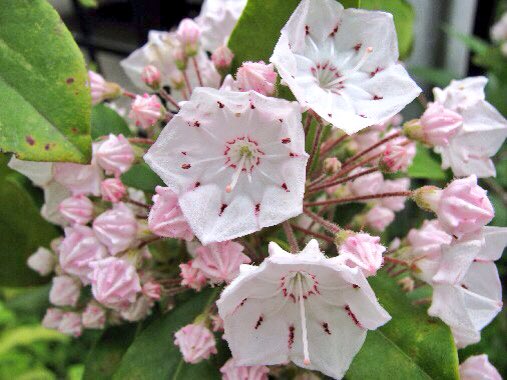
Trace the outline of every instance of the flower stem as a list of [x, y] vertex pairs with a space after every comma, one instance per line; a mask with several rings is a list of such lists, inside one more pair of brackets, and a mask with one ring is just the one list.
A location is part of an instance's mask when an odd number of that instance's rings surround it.
[[359, 177], [373, 173], [379, 170], [376, 166], [375, 168], [371, 168], [363, 171], [359, 173], [330, 182], [327, 182], [319, 186], [313, 187], [308, 188], [307, 193], [309, 194], [314, 193], [332, 186], [334, 186], [354, 180]]
[[410, 191], [402, 191], [398, 192], [393, 192], [381, 193], [369, 195], [352, 197], [340, 198], [335, 198], [327, 200], [321, 201], [304, 203], [303, 207], [322, 206], [334, 204], [341, 204], [361, 201], [373, 199], [378, 199], [390, 197], [410, 197], [413, 193]]
[[130, 143], [139, 144], [143, 144], [150, 145], [154, 144], [154, 141], [152, 139], [144, 138], [128, 138], [128, 140]]
[[332, 233], [333, 234], [335, 234], [340, 231], [340, 227], [332, 222], [318, 215], [311, 211], [307, 208], [304, 208], [304, 213], [308, 216], [318, 224], [319, 224], [328, 231]]
[[165, 90], [162, 87], [159, 91], [160, 96], [174, 106], [176, 108], [177, 112], [180, 108], [177, 101]]
[[316, 157], [317, 151], [319, 147], [320, 140], [323, 128], [322, 124], [318, 118], [316, 118], [317, 122], [317, 124], [313, 141], [311, 153], [308, 161], [306, 170], [307, 176], [310, 174], [312, 169], [313, 163]]
[[369, 153], [378, 147], [384, 144], [389, 141], [399, 137], [401, 136], [401, 132], [397, 132], [393, 134], [388, 136], [367, 148], [353, 156], [347, 160], [343, 163], [343, 167], [344, 167], [355, 161], [360, 158]]
[[288, 241], [291, 248], [291, 253], [296, 253], [300, 251], [297, 240], [294, 234], [294, 232], [291, 225], [288, 221], [281, 223]]
[[320, 152], [320, 155], [323, 156], [349, 137], [349, 136], [345, 134], [345, 135], [338, 137], [331, 141], [329, 141], [329, 140], [322, 144]]
[[192, 92], [192, 87], [188, 76], [185, 70], [183, 71], [182, 71], [186, 87], [188, 89], [188, 93], [191, 94]]
[[193, 65], [194, 68], [198, 79], [199, 86], [201, 87], [205, 86], [203, 84], [201, 73], [199, 68], [198, 63], [195, 57], [195, 56], [191, 58]]
[[306, 234], [325, 241], [329, 243], [334, 243], [334, 239], [332, 237], [316, 232], [310, 230], [302, 227], [295, 224], [291, 224], [292, 228], [302, 232]]

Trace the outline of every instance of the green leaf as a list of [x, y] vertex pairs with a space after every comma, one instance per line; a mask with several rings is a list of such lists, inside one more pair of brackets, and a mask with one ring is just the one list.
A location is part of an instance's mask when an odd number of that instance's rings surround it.
[[164, 186], [164, 182], [160, 179], [156, 173], [154, 173], [148, 165], [144, 163], [142, 163], [133, 166], [129, 171], [123, 174], [121, 178], [124, 184], [127, 186], [133, 187], [144, 191], [154, 193], [156, 185]]
[[425, 81], [432, 85], [440, 87], [445, 87], [449, 84], [451, 80], [458, 78], [459, 76], [448, 70], [431, 68], [419, 66], [414, 66], [409, 68], [409, 72], [420, 79]]
[[98, 6], [98, 0], [79, 0], [79, 3], [83, 6], [89, 8], [97, 8]]
[[396, 283], [383, 272], [374, 277], [370, 277], [370, 282], [381, 305], [392, 315], [392, 320], [378, 330], [369, 332], [365, 343], [353, 362], [346, 376], [351, 380], [359, 379], [363, 380], [386, 379], [396, 380], [415, 379], [421, 379], [458, 380], [458, 356], [450, 329], [438, 320], [430, 318], [422, 307], [413, 305]]
[[35, 342], [40, 341], [54, 341], [65, 342], [71, 339], [67, 336], [54, 330], [50, 330], [38, 325], [31, 326], [23, 326], [8, 330], [3, 333], [0, 340], [0, 356], [18, 346], [29, 346]]
[[57, 13], [46, 0], [23, 0], [11, 1], [5, 0], [0, 2], [0, 99], [0, 149], [16, 153], [21, 159], [41, 161], [68, 161], [86, 163], [91, 159], [90, 117], [91, 102], [89, 90], [86, 86], [87, 74], [82, 54]]
[[436, 180], [445, 180], [448, 176], [446, 172], [442, 169], [440, 164], [437, 159], [428, 148], [418, 143], [417, 148], [417, 152], [412, 164], [408, 169], [408, 173], [411, 178], [420, 178]]
[[149, 380], [170, 379], [174, 380], [195, 379], [217, 380], [221, 378], [217, 366], [212, 365], [211, 360], [206, 360], [194, 365], [190, 365], [184, 362], [178, 348], [173, 342], [175, 332], [182, 327], [192, 322], [216, 298], [218, 288], [214, 289], [207, 289], [193, 296], [187, 301], [168, 313], [158, 317], [138, 335], [125, 354], [113, 379], [120, 380]]
[[126, 122], [117, 112], [103, 104], [99, 104], [92, 108], [91, 119], [91, 135], [94, 140], [102, 136], [106, 136], [111, 133], [116, 135], [121, 134], [125, 136], [131, 135], [131, 132]]
[[105, 331], [99, 340], [89, 353], [86, 360], [84, 375], [82, 380], [103, 380], [110, 379], [116, 370], [124, 354], [132, 342], [134, 338], [136, 330], [136, 325], [132, 324], [113, 327]]
[[27, 317], [33, 318], [38, 321], [41, 320], [50, 304], [49, 299], [50, 283], [39, 287], [21, 289], [21, 292], [6, 301], [6, 306], [15, 313], [18, 317], [20, 319]]
[[475, 53], [481, 55], [485, 54], [489, 50], [490, 46], [487, 42], [477, 37], [464, 34], [457, 31], [451, 27], [444, 27], [444, 31], [450, 35], [460, 40], [471, 50]]

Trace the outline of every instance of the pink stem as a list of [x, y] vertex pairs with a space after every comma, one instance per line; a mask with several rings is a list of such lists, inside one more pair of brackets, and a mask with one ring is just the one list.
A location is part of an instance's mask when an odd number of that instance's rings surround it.
[[348, 203], [361, 201], [373, 199], [377, 199], [391, 197], [410, 197], [413, 193], [410, 191], [402, 191], [398, 192], [392, 192], [382, 193], [370, 195], [351, 197], [341, 198], [337, 198], [321, 201], [304, 203], [303, 207], [323, 206], [327, 205]]

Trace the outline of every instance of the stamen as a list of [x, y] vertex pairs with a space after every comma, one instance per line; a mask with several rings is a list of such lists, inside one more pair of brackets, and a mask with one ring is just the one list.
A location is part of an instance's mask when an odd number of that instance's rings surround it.
[[331, 82], [327, 84], [328, 88], [333, 86], [344, 81], [346, 79], [352, 74], [356, 72], [362, 67], [373, 51], [373, 47], [367, 47], [359, 60], [354, 67], [346, 72], [345, 74]]
[[308, 346], [307, 332], [306, 319], [303, 292], [302, 279], [302, 275], [299, 273], [297, 274], [298, 278], [299, 295], [300, 311], [301, 322], [302, 334], [303, 350], [304, 358], [304, 364], [309, 366], [311, 362], [310, 362]]
[[233, 175], [232, 180], [230, 184], [226, 186], [226, 192], [228, 193], [232, 192], [238, 181], [240, 175], [244, 167], [244, 164], [247, 157], [247, 155], [242, 155], [242, 156]]

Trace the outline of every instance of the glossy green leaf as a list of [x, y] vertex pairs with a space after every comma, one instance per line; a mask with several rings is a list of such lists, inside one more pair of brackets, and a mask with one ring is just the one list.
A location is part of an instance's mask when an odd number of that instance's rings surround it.
[[370, 277], [370, 282], [380, 303], [392, 316], [392, 320], [378, 330], [369, 332], [365, 343], [353, 362], [346, 375], [347, 379], [353, 380], [357, 379], [364, 380], [388, 379], [393, 380], [420, 379], [459, 380], [457, 352], [450, 329], [438, 320], [429, 317], [424, 308], [412, 304], [393, 279], [389, 278], [385, 273], [380, 273], [374, 277]]
[[130, 136], [131, 132], [125, 120], [114, 110], [103, 104], [99, 104], [92, 108], [91, 119], [91, 135], [94, 140], [102, 136], [105, 136], [111, 133], [116, 135], [121, 134], [125, 136]]
[[22, 159], [41, 161], [70, 161], [84, 163], [89, 162], [91, 155], [90, 120], [91, 99], [89, 91], [86, 86], [87, 74], [82, 54], [57, 13], [46, 0], [0, 0], [0, 99], [0, 150], [14, 152]]
[[156, 185], [164, 186], [163, 182], [156, 173], [154, 173], [148, 165], [144, 163], [142, 163], [133, 166], [130, 170], [122, 175], [122, 180], [125, 185], [148, 192], [154, 193]]
[[420, 178], [436, 180], [445, 180], [448, 176], [446, 172], [441, 167], [441, 165], [436, 156], [426, 147], [422, 145], [418, 144], [417, 148], [417, 152], [412, 164], [408, 169], [408, 173], [411, 178]]
[[214, 289], [207, 289], [195, 295], [168, 313], [158, 317], [138, 335], [125, 354], [113, 379], [118, 380], [149, 380], [170, 379], [175, 380], [198, 379], [204, 379], [208, 380], [221, 379], [217, 366], [213, 365], [211, 360], [206, 360], [194, 365], [190, 365], [184, 362], [178, 348], [173, 342], [175, 332], [182, 327], [192, 322], [217, 296], [218, 288]]
[[105, 380], [110, 379], [116, 370], [124, 354], [132, 342], [134, 338], [136, 330], [136, 325], [132, 324], [128, 324], [107, 329], [89, 353], [86, 360], [85, 369], [82, 380]]

